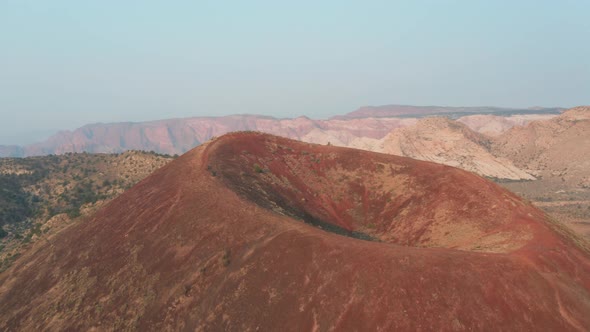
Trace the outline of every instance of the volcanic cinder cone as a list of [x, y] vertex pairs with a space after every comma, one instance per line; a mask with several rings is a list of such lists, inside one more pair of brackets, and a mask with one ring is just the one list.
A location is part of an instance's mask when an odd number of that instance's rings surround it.
[[257, 133], [234, 133], [218, 138], [178, 158], [119, 197], [89, 219], [66, 230], [26, 254], [0, 276], [0, 330], [175, 330], [230, 331], [425, 330], [590, 330], [590, 256], [577, 238], [547, 219], [543, 213], [506, 190], [471, 173], [433, 163], [351, 149], [314, 145]]

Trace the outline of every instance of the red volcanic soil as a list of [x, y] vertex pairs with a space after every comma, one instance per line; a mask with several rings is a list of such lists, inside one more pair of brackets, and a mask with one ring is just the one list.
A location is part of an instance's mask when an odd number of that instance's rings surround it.
[[404, 158], [329, 146], [313, 145], [258, 133], [234, 133], [218, 138], [178, 158], [119, 197], [88, 220], [70, 228], [30, 251], [0, 276], [0, 330], [187, 330], [294, 331], [365, 330], [563, 330], [590, 330], [590, 254], [576, 238], [548, 220], [541, 212], [511, 193], [475, 175], [450, 167]]

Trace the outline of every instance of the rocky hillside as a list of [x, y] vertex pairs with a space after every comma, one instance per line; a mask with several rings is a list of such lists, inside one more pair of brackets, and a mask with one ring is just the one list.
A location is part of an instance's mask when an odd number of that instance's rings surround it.
[[466, 125], [474, 131], [490, 136], [497, 136], [516, 126], [523, 126], [533, 121], [540, 120], [548, 120], [559, 115], [557, 114], [523, 114], [507, 116], [489, 115], [490, 114], [485, 115], [469, 115], [458, 118], [457, 121]]
[[0, 270], [5, 269], [23, 251], [46, 234], [57, 231], [79, 217], [88, 215], [154, 171], [170, 161], [171, 157], [152, 153], [129, 151], [119, 155], [93, 154], [65, 154], [67, 155], [23, 158], [0, 158]]
[[524, 180], [531, 180], [535, 178], [516, 166], [508, 159], [493, 155], [490, 150], [491, 139], [470, 129], [462, 123], [442, 117], [430, 117], [418, 121], [415, 125], [395, 130], [371, 147], [369, 150], [440, 163], [468, 170], [484, 176], [503, 179]]
[[549, 120], [535, 121], [525, 126], [514, 127], [493, 141], [491, 152], [501, 157], [510, 159], [518, 167], [536, 175], [537, 180], [530, 182], [512, 182], [502, 184], [509, 189], [530, 200], [558, 220], [566, 224], [572, 229], [590, 240], [590, 107], [579, 107], [567, 111], [560, 116]]
[[509, 159], [517, 166], [545, 179], [554, 179], [557, 183], [562, 182], [574, 187], [585, 188], [590, 188], [590, 107], [578, 107], [568, 110], [559, 116], [549, 120], [541, 121], [534, 121], [525, 126], [519, 126], [512, 128], [494, 140], [491, 149], [495, 155]]
[[465, 169], [487, 177], [508, 180], [541, 180], [552, 189], [558, 190], [564, 187], [586, 189], [590, 187], [590, 107], [577, 107], [566, 111], [560, 115], [540, 115], [530, 116], [520, 115], [505, 117], [478, 115], [466, 116], [454, 121], [447, 117], [428, 117], [406, 126], [394, 129], [382, 139], [358, 139], [350, 142], [347, 146], [432, 161]]

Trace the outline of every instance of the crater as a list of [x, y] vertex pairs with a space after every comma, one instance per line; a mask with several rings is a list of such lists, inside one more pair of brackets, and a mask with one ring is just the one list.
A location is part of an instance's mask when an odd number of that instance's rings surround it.
[[526, 228], [527, 216], [537, 212], [515, 195], [476, 175], [452, 167], [390, 155], [371, 153], [353, 149], [310, 144], [279, 137], [254, 133], [229, 134], [215, 141], [209, 151], [208, 169], [229, 187], [243, 197], [259, 206], [310, 224], [327, 231], [364, 240], [378, 241], [416, 247], [440, 247], [472, 251], [501, 252], [514, 250], [525, 244], [531, 237]]

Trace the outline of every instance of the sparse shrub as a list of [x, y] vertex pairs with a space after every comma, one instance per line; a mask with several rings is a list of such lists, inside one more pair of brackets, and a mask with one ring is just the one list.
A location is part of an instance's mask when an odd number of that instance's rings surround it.
[[184, 295], [188, 297], [190, 292], [192, 288], [192, 286], [188, 284], [185, 284], [183, 288], [184, 288]]
[[229, 249], [225, 249], [222, 257], [222, 261], [223, 265], [227, 267], [231, 262], [231, 250]]
[[209, 172], [210, 172], [212, 176], [216, 176], [217, 174], [215, 170], [214, 171], [211, 165], [208, 165], [207, 168]]
[[253, 167], [255, 172], [258, 173], [263, 173], [264, 171], [259, 164], [255, 163]]
[[67, 211], [68, 218], [69, 216], [72, 219], [82, 216], [81, 215], [79, 208], [73, 208]]
[[27, 244], [31, 242], [32, 236], [32, 234], [29, 234], [25, 236], [22, 241], [23, 244]]
[[102, 313], [103, 309], [103, 307], [101, 303], [97, 302], [95, 304], [95, 310], [96, 314], [100, 315]]
[[36, 235], [38, 236], [42, 234], [41, 230], [41, 226], [43, 226], [39, 223], [35, 223], [33, 227], [31, 229], [31, 235]]

